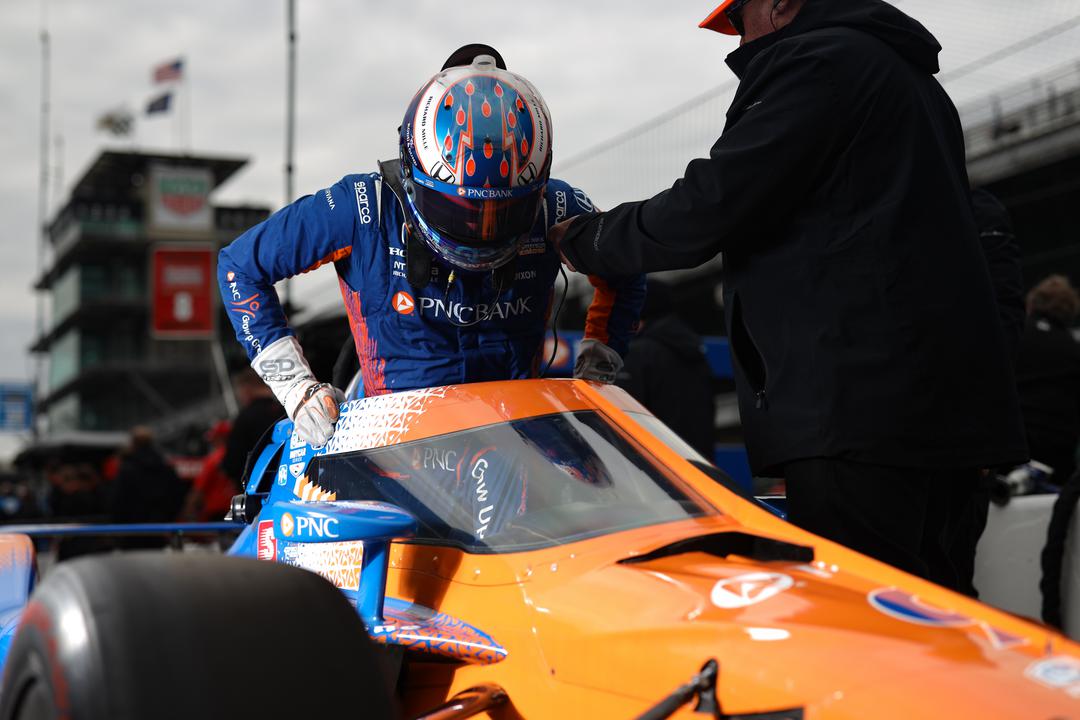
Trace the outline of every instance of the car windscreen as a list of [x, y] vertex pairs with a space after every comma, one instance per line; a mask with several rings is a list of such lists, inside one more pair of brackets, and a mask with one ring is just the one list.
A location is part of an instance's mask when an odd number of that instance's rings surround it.
[[587, 411], [523, 419], [366, 451], [317, 457], [309, 474], [322, 490], [335, 493], [337, 500], [376, 500], [392, 503], [412, 513], [419, 521], [417, 540], [452, 545], [474, 553], [502, 553], [539, 549], [629, 529], [701, 516], [710, 511], [686, 493], [644, 453], [595, 412]]

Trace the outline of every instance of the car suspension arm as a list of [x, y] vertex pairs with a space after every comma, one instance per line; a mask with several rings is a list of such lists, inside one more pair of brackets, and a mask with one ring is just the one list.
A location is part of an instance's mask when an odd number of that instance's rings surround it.
[[422, 715], [416, 717], [415, 720], [462, 720], [473, 717], [483, 712], [500, 706], [506, 703], [509, 695], [499, 686], [494, 684], [482, 684], [463, 691], [457, 694], [444, 704]]

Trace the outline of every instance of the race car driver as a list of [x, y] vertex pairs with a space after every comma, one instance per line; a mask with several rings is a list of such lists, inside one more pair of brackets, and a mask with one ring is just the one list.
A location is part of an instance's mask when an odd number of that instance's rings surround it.
[[[224, 301], [238, 337], [254, 367], [284, 407], [301, 438], [317, 448], [331, 437], [342, 393], [315, 378], [286, 319], [272, 284], [332, 262], [337, 272], [359, 360], [364, 396], [457, 383], [533, 377], [539, 373], [545, 328], [552, 306], [560, 255], [546, 242], [546, 230], [557, 222], [594, 209], [585, 193], [550, 177], [552, 129], [548, 110], [536, 89], [522, 77], [508, 71], [499, 53], [486, 45], [459, 48], [411, 100], [399, 132], [400, 161], [380, 164], [380, 173], [349, 175], [330, 187], [296, 201], [242, 235], [220, 252], [218, 275]], [[611, 383], [620, 367], [644, 300], [644, 276], [616, 278], [589, 277], [595, 289], [574, 376]]]

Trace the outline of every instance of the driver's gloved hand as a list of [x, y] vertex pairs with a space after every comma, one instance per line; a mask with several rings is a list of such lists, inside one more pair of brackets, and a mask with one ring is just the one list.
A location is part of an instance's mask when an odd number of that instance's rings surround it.
[[318, 383], [310, 382], [305, 388], [299, 404], [290, 414], [297, 433], [303, 441], [314, 447], [322, 447], [333, 437], [334, 428], [339, 416], [339, 408], [345, 397], [343, 392], [327, 383]]
[[583, 379], [612, 384], [623, 365], [622, 357], [606, 344], [594, 339], [583, 339], [580, 344], [573, 375], [575, 379]]
[[252, 366], [275, 395], [294, 423], [296, 432], [301, 440], [315, 447], [320, 447], [326, 444], [333, 435], [334, 427], [339, 415], [339, 406], [344, 400], [344, 393], [327, 383], [320, 383], [315, 379], [298, 343], [294, 337], [288, 336], [278, 340], [262, 350], [252, 362]]

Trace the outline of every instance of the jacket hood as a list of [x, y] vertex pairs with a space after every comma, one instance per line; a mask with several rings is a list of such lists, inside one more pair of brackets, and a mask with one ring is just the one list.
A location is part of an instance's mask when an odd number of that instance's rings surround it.
[[[780, 40], [816, 30], [835, 27], [853, 28], [874, 36], [892, 48], [909, 62], [929, 74], [936, 74], [940, 69], [938, 57], [942, 48], [934, 36], [920, 23], [883, 0], [808, 0], [793, 22], [781, 30], [747, 44], [732, 53], [729, 59], [742, 66], [735, 72], [741, 76], [741, 70], [754, 54]], [[741, 64], [737, 55], [748, 55]]]

